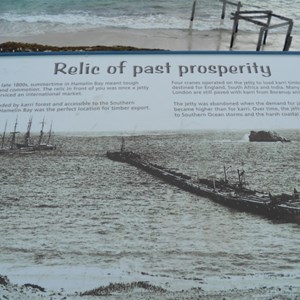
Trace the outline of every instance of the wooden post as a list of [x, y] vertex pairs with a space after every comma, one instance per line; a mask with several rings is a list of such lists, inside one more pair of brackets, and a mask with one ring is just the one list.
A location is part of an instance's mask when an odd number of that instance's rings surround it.
[[258, 41], [256, 51], [260, 51], [260, 50], [262, 43], [264, 33], [265, 29], [265, 27], [261, 27], [260, 30]]
[[230, 46], [230, 49], [232, 49], [234, 44], [235, 36], [237, 31], [238, 23], [238, 13], [236, 13], [238, 12], [234, 13], [234, 19], [232, 31]]
[[[237, 9], [236, 13], [239, 14], [241, 6], [242, 6], [240, 0], [237, 5]], [[238, 25], [237, 23], [236, 30], [236, 34], [238, 31]]]
[[226, 0], [223, 0], [223, 5], [222, 10], [221, 19], [224, 19], [225, 18], [226, 6]]
[[192, 11], [190, 20], [190, 24], [189, 28], [191, 31], [193, 24], [193, 23], [195, 12], [196, 4], [196, 0], [194, 0], [192, 8]]
[[288, 51], [290, 47], [292, 40], [291, 34], [293, 27], [293, 22], [294, 21], [290, 20], [285, 41], [283, 51]]
[[292, 40], [292, 36], [289, 36], [286, 40], [285, 45], [283, 51], [289, 51], [290, 45], [291, 47]]
[[268, 34], [268, 30], [271, 22], [272, 12], [269, 12], [268, 15], [267, 25], [267, 29], [265, 31], [263, 41], [264, 46], [266, 43], [267, 36]]

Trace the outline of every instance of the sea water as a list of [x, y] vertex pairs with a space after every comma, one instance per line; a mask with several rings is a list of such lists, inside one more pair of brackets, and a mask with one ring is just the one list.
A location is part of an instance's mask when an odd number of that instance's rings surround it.
[[[85, 1], [75, 0], [64, 0], [66, 1], [54, 0], [49, 1], [43, 0], [25, 0], [9, 1], [5, 0], [0, 2], [0, 34], [13, 37], [22, 36], [28, 34], [41, 34], [49, 32], [64, 32], [64, 33], [88, 29], [99, 29], [107, 27], [122, 28], [149, 29], [157, 28], [168, 29], [177, 29], [184, 30], [189, 28], [193, 0], [184, 1], [172, 0], [163, 1], [159, 0], [148, 1], [144, 0], [89, 0]], [[196, 3], [195, 17], [193, 26], [194, 30], [212, 30], [220, 28], [231, 29], [231, 21], [220, 25], [220, 19], [222, 7], [222, 3], [217, 0], [198, 0]], [[250, 10], [265, 9], [270, 10], [279, 15], [294, 19], [295, 24], [293, 33], [300, 32], [300, 0], [275, 0], [265, 1], [255, 0], [253, 1], [242, 1], [244, 10]], [[257, 31], [257, 26], [244, 22], [242, 30]], [[235, 6], [228, 6], [226, 18], [229, 20], [231, 12], [235, 10]], [[286, 27], [273, 30], [286, 33]]]
[[[298, 224], [273, 221], [264, 217], [234, 210], [169, 185], [130, 165], [109, 160], [106, 156], [106, 150], [120, 150], [121, 137], [117, 135], [60, 134], [55, 137], [56, 151], [17, 155], [2, 155], [0, 167], [0, 274], [5, 274], [14, 282], [39, 284], [46, 287], [57, 287], [80, 291], [114, 282], [126, 282], [136, 280], [150, 281], [167, 289], [181, 289], [187, 286], [202, 287], [207, 278], [230, 278], [227, 276], [245, 276], [244, 280], [269, 274], [280, 277], [290, 273], [300, 277], [300, 228]], [[276, 194], [283, 192], [291, 194], [294, 188], [300, 189], [299, 156], [300, 131], [287, 130], [279, 133], [292, 140], [292, 143], [249, 143], [245, 131], [227, 131], [162, 132], [129, 135], [125, 137], [127, 149], [140, 153], [152, 162], [197, 178], [223, 178], [223, 166], [228, 169], [228, 177], [231, 182], [237, 182], [237, 170], [244, 170], [250, 188]], [[241, 287], [233, 279], [232, 287]]]

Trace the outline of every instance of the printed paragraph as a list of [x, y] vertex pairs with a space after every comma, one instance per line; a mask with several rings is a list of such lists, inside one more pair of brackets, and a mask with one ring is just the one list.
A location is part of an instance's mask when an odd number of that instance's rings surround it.
[[300, 95], [300, 81], [269, 81], [265, 80], [259, 81], [237, 81], [239, 80], [231, 81], [222, 81], [172, 81], [171, 84], [172, 95], [212, 95], [216, 96], [233, 95]]
[[198, 101], [200, 102], [192, 101], [173, 101], [174, 116], [178, 118], [182, 117], [186, 118], [191, 117], [215, 117], [213, 118], [222, 117], [292, 117], [299, 117], [300, 111], [300, 101], [267, 101], [262, 100], [258, 101], [232, 101], [234, 102], [226, 101]]
[[139, 105], [134, 101], [68, 101], [50, 102], [46, 102], [34, 101], [36, 102], [24, 103], [4, 103], [0, 104], [0, 113], [27, 113], [52, 112], [56, 113], [65, 112], [90, 112], [94, 111], [115, 112], [126, 111], [137, 112], [146, 111], [150, 110], [150, 107], [146, 105]]
[[87, 81], [54, 82], [40, 82], [30, 83], [26, 82], [6, 83], [2, 83], [0, 86], [0, 97], [4, 98], [47, 97], [69, 97], [84, 96], [85, 94], [96, 93], [107, 91], [112, 92], [116, 91], [127, 92], [125, 91], [139, 92], [148, 91], [150, 86], [141, 84], [140, 85], [139, 81], [122, 81]]

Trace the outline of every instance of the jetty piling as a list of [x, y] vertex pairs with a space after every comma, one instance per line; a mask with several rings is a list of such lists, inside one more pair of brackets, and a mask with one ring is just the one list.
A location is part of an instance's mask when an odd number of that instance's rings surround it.
[[190, 24], [189, 29], [191, 32], [192, 28], [194, 19], [196, 6], [196, 0], [194, 0], [193, 4], [192, 9], [190, 20]]
[[[230, 49], [232, 49], [237, 32], [237, 28], [240, 20], [243, 20], [259, 26], [260, 26], [259, 35], [257, 44], [256, 51], [260, 51], [262, 45], [265, 45], [266, 43], [269, 30], [274, 29], [279, 27], [288, 26], [288, 27], [284, 44], [283, 51], [288, 51], [292, 41], [292, 36], [291, 36], [293, 25], [293, 20], [280, 15], [275, 14], [270, 10], [256, 10], [252, 11], [237, 11], [233, 13], [231, 18], [233, 21], [233, 25], [230, 45]], [[272, 25], [271, 23], [273, 17], [283, 22]]]
[[[256, 51], [260, 51], [263, 45], [265, 45], [267, 40], [268, 34], [270, 30], [280, 27], [287, 26], [287, 30], [283, 47], [283, 51], [288, 51], [292, 43], [292, 39], [293, 19], [289, 18], [276, 14], [271, 10], [247, 10], [241, 11], [242, 5], [241, 1], [236, 2], [224, 0], [218, 0], [223, 3], [222, 8], [221, 19], [225, 19], [226, 9], [227, 5], [236, 6], [236, 11], [231, 13], [231, 20], [233, 20], [233, 24], [231, 36], [229, 49], [232, 50], [238, 30], [239, 26], [239, 21], [242, 20], [253, 24], [259, 26], [259, 32], [257, 44]], [[196, 0], [193, 1], [193, 2], [189, 29], [191, 33], [195, 16], [196, 4]], [[271, 24], [273, 18], [280, 23]]]
[[225, 17], [226, 11], [226, 7], [227, 3], [228, 5], [237, 6], [237, 11], [240, 11], [240, 9], [242, 6], [241, 2], [240, 1], [238, 2], [234, 2], [225, 0], [221, 0], [219, 1], [223, 3], [222, 10], [221, 19], [224, 19]]

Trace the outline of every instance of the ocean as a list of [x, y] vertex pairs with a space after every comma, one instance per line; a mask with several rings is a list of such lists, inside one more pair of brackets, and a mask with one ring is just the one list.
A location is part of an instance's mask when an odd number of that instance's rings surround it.
[[[98, 29], [110, 27], [111, 28], [157, 29], [174, 29], [185, 30], [189, 28], [190, 18], [193, 4], [193, 0], [186, 1], [170, 0], [163, 1], [159, 0], [148, 1], [142, 0], [89, 0], [85, 1], [75, 0], [64, 0], [66, 1], [54, 0], [49, 1], [43, 0], [27, 0], [7, 1], [1, 1], [0, 8], [0, 34], [13, 37], [28, 35], [41, 34], [49, 32], [75, 32], [79, 30]], [[226, 18], [228, 22], [221, 22], [220, 18], [221, 14], [222, 4], [217, 0], [198, 0], [196, 6], [195, 17], [192, 29], [202, 31], [223, 28], [227, 30], [231, 29], [232, 23], [229, 19], [230, 14], [235, 8], [232, 6], [228, 8]], [[265, 1], [255, 0], [253, 1], [242, 1], [243, 6], [242, 10], [250, 10], [265, 9], [270, 10], [279, 15], [294, 19], [294, 33], [299, 33], [300, 29], [300, 0], [273, 0]], [[258, 31], [257, 26], [249, 24], [243, 24], [242, 30], [251, 31]], [[286, 33], [286, 27], [274, 29], [274, 31]]]
[[[208, 278], [231, 279], [231, 288], [239, 288], [248, 281], [258, 280], [265, 275], [283, 279], [290, 276], [300, 277], [300, 229], [299, 224], [280, 222], [228, 208], [169, 185], [130, 165], [109, 160], [106, 156], [107, 150], [120, 150], [121, 137], [117, 134], [73, 134], [56, 134], [57, 150], [31, 154], [1, 156], [0, 175], [1, 191], [0, 208], [0, 273], [6, 275], [15, 283], [29, 282], [50, 288], [60, 287], [73, 292], [117, 282], [148, 281], [168, 290], [180, 290], [186, 288], [205, 288]], [[230, 166], [228, 173], [230, 182], [237, 181], [237, 169], [246, 170], [246, 180], [251, 188], [274, 193], [291, 193], [295, 187], [299, 189], [299, 150], [300, 136], [298, 131], [289, 130], [279, 133], [290, 139], [292, 143], [248, 143], [246, 131], [200, 131], [185, 132], [157, 132], [125, 136], [127, 149], [143, 154], [152, 162], [195, 177], [223, 176], [223, 166]]]

